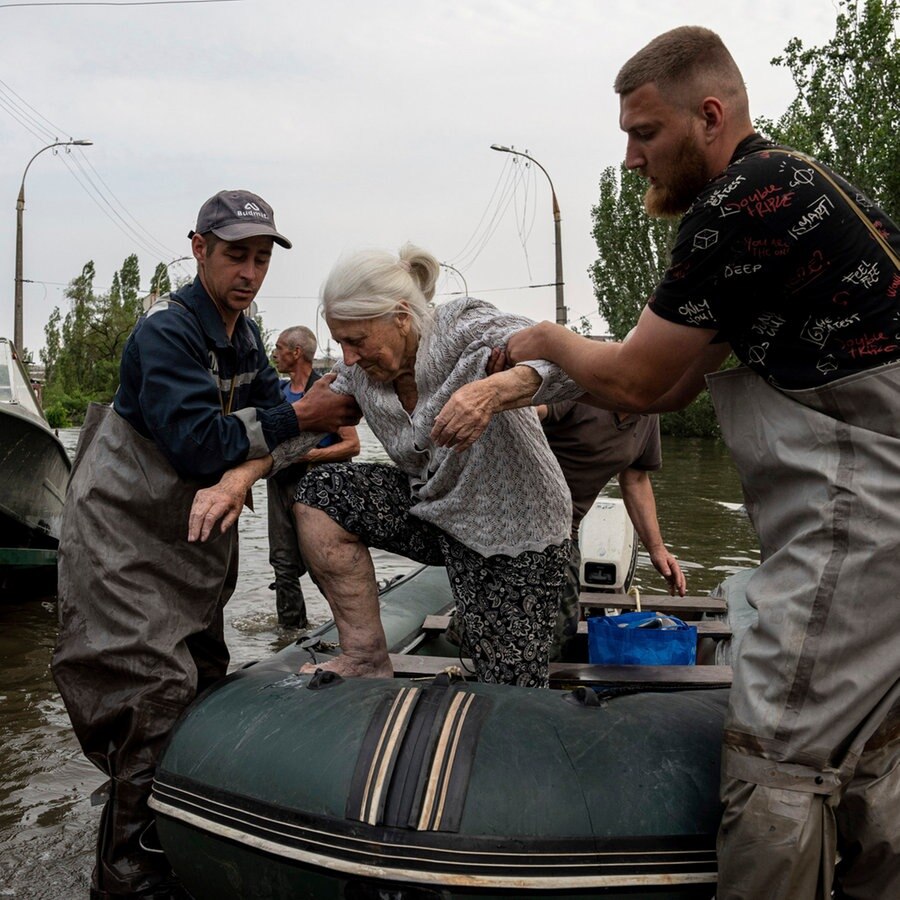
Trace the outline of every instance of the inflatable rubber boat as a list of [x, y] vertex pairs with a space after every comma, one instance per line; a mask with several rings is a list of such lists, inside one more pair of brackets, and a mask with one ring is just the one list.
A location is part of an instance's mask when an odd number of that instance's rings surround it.
[[[421, 678], [359, 679], [297, 674], [302, 663], [334, 651], [334, 626], [328, 625], [269, 659], [235, 672], [200, 698], [181, 719], [159, 764], [152, 800], [161, 844], [186, 887], [199, 900], [246, 900], [250, 898], [389, 898], [393, 900], [468, 897], [710, 898], [714, 893], [720, 742], [728, 689], [674, 689], [680, 685], [583, 684], [582, 670], [556, 665], [554, 681], [561, 689], [537, 690], [466, 681], [464, 663]], [[424, 662], [449, 655], [446, 636], [425, 626], [429, 618], [450, 612], [453, 602], [444, 570], [424, 567], [390, 585], [381, 594], [382, 617], [391, 652]]]

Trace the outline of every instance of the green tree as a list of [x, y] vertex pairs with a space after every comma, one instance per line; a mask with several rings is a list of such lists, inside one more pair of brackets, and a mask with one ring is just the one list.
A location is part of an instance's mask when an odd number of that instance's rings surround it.
[[117, 274], [119, 278], [121, 291], [120, 302], [120, 308], [122, 313], [130, 322], [126, 337], [142, 312], [142, 302], [140, 284], [139, 262], [136, 254], [131, 254], [124, 262], [121, 269]]
[[[653, 290], [665, 273], [677, 231], [677, 220], [652, 218], [645, 214], [643, 202], [647, 182], [623, 166], [607, 168], [601, 175], [599, 203], [592, 208], [593, 234], [598, 250], [598, 258], [589, 270], [599, 310], [605, 319], [614, 338], [620, 341], [636, 323]], [[681, 436], [718, 436], [719, 430], [708, 393], [704, 392], [685, 410], [663, 415], [660, 422], [663, 433]], [[585, 333], [586, 321], [575, 329]]]
[[61, 314], [59, 308], [55, 306], [44, 328], [45, 339], [44, 346], [40, 351], [40, 357], [45, 370], [45, 383], [51, 381], [55, 375], [55, 368], [61, 347]]
[[69, 312], [63, 317], [58, 308], [53, 311], [45, 328], [45, 347], [40, 354], [45, 366], [45, 404], [56, 420], [80, 421], [88, 404], [93, 401], [109, 403], [118, 385], [119, 365], [125, 342], [141, 312], [140, 279], [137, 255], [132, 254], [124, 262], [120, 270], [114, 274], [110, 290], [104, 294], [97, 294], [94, 289], [95, 267], [91, 260], [84, 266], [80, 275], [71, 281], [64, 295], [70, 302]]
[[618, 170], [610, 166], [601, 174], [599, 203], [592, 208], [593, 236], [598, 248], [598, 257], [589, 270], [599, 308], [615, 340], [621, 340], [636, 323], [654, 288], [665, 272], [677, 229], [677, 222], [669, 219], [648, 218], [644, 210], [643, 198], [647, 184], [640, 176], [621, 165]]
[[90, 326], [89, 321], [96, 302], [93, 285], [95, 274], [94, 261], [89, 261], [83, 268], [81, 275], [72, 280], [64, 294], [71, 302], [71, 309], [62, 322], [61, 337], [61, 351], [56, 362], [56, 379], [64, 390], [79, 390], [82, 385], [86, 386], [91, 373], [93, 359], [89, 343]]
[[168, 266], [164, 263], [160, 262], [156, 268], [151, 282], [150, 291], [151, 295], [158, 297], [162, 296], [168, 293], [172, 290], [172, 285], [168, 270]]
[[777, 122], [762, 118], [757, 121], [757, 128], [775, 140], [815, 156], [859, 186], [895, 220], [900, 218], [900, 43], [896, 30], [900, 9], [900, 0], [839, 0], [834, 35], [824, 46], [806, 48], [796, 36], [787, 45], [783, 55], [773, 59], [771, 64], [789, 69], [798, 93]]
[[[120, 362], [126, 341], [142, 311], [143, 298], [141, 294], [138, 257], [133, 254], [127, 257], [118, 271], [114, 273], [109, 291], [99, 294], [94, 291], [95, 267], [92, 260], [85, 264], [80, 275], [71, 281], [64, 294], [71, 304], [64, 317], [58, 307], [53, 310], [45, 327], [45, 345], [40, 354], [45, 370], [44, 407], [49, 420], [57, 427], [80, 423], [90, 402], [110, 403], [118, 386]], [[166, 264], [161, 263], [156, 266], [150, 290], [158, 295], [167, 293], [172, 287]], [[265, 328], [261, 315], [254, 316], [268, 351], [271, 332]]]
[[271, 360], [274, 349], [275, 338], [278, 337], [273, 329], [269, 329], [265, 326], [262, 314], [257, 310], [251, 317], [259, 329], [265, 351], [268, 359]]

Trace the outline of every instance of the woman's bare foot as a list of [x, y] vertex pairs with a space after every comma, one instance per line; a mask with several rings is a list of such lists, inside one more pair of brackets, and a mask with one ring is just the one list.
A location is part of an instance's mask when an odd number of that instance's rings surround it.
[[333, 672], [343, 677], [393, 678], [393, 669], [387, 654], [382, 657], [355, 657], [345, 654], [334, 658], [324, 663], [306, 663], [299, 670], [299, 674], [314, 674], [317, 669], [321, 669]]

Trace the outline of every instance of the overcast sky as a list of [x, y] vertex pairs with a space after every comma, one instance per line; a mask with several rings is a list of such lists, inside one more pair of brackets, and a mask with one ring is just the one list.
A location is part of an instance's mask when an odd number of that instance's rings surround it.
[[[0, 0], [0, 211], [0, 334], [13, 337], [15, 202], [25, 165], [34, 153], [55, 139], [89, 138], [95, 145], [66, 155], [43, 152], [27, 172], [24, 225], [25, 345], [34, 350], [43, 345], [43, 328], [54, 306], [67, 310], [63, 289], [89, 259], [96, 263], [96, 286], [104, 290], [127, 255], [137, 251], [145, 289], [157, 264], [191, 253], [187, 236], [202, 202], [222, 188], [249, 188], [273, 205], [279, 230], [294, 241], [293, 251], [276, 251], [257, 303], [270, 330], [305, 323], [327, 340], [326, 329], [316, 321], [317, 293], [338, 256], [363, 246], [395, 249], [409, 239], [462, 271], [470, 293], [533, 318], [555, 319], [554, 288], [527, 288], [555, 280], [550, 188], [539, 170], [510, 169], [512, 157], [488, 149], [495, 142], [529, 152], [551, 173], [561, 209], [564, 276], [570, 321], [596, 311], [587, 270], [595, 257], [590, 214], [603, 168], [619, 165], [625, 149], [612, 82], [621, 64], [655, 35], [679, 24], [701, 24], [719, 31], [745, 74], [754, 115], [780, 116], [795, 93], [788, 71], [769, 65], [795, 35], [808, 46], [824, 44], [834, 32], [835, 6], [832, 0], [322, 0], [263, 0], [147, 6], [15, 6]], [[191, 262], [171, 265], [173, 275], [191, 275]], [[438, 290], [459, 291], [459, 282], [447, 276]]]

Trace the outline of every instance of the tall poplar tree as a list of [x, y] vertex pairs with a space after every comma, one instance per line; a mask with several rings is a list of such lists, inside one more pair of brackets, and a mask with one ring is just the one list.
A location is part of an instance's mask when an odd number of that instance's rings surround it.
[[796, 36], [788, 43], [782, 55], [773, 59], [771, 64], [789, 69], [798, 93], [778, 121], [758, 119], [758, 128], [775, 140], [811, 154], [840, 173], [878, 202], [895, 221], [900, 221], [900, 39], [897, 34], [900, 0], [839, 0], [834, 35], [824, 46], [806, 48]]
[[110, 403], [118, 384], [119, 365], [124, 345], [141, 311], [140, 278], [137, 255], [131, 254], [114, 275], [109, 292], [99, 294], [94, 291], [95, 266], [92, 260], [85, 264], [80, 275], [71, 281], [64, 294], [71, 304], [64, 318], [58, 308], [53, 311], [45, 328], [45, 347], [40, 354], [45, 370], [44, 401], [48, 417], [55, 416], [57, 425], [80, 420], [88, 403], [92, 401]]
[[172, 285], [168, 270], [168, 266], [164, 263], [160, 262], [156, 268], [151, 282], [150, 293], [155, 297], [160, 297], [168, 293], [172, 290]]
[[618, 170], [610, 166], [601, 174], [599, 202], [592, 208], [593, 236], [598, 248], [598, 257], [589, 270], [599, 311], [605, 319], [614, 338], [620, 340], [634, 326], [654, 287], [661, 279], [667, 266], [677, 229], [677, 220], [648, 217], [644, 210], [643, 199], [647, 186], [645, 179], [621, 165]]
[[[125, 259], [120, 269], [114, 273], [109, 292], [96, 294], [94, 287], [95, 267], [92, 260], [85, 264], [80, 275], [70, 282], [64, 294], [71, 304], [64, 317], [58, 307], [53, 310], [45, 327], [45, 345], [40, 355], [45, 368], [44, 405], [48, 419], [57, 427], [80, 423], [89, 402], [110, 403], [118, 386], [120, 362], [126, 341], [143, 310], [138, 257], [134, 253]], [[166, 264], [161, 262], [156, 266], [150, 290], [157, 295], [167, 293], [172, 287]], [[271, 333], [265, 327], [258, 312], [254, 317], [270, 356], [272, 351], [268, 343]]]

